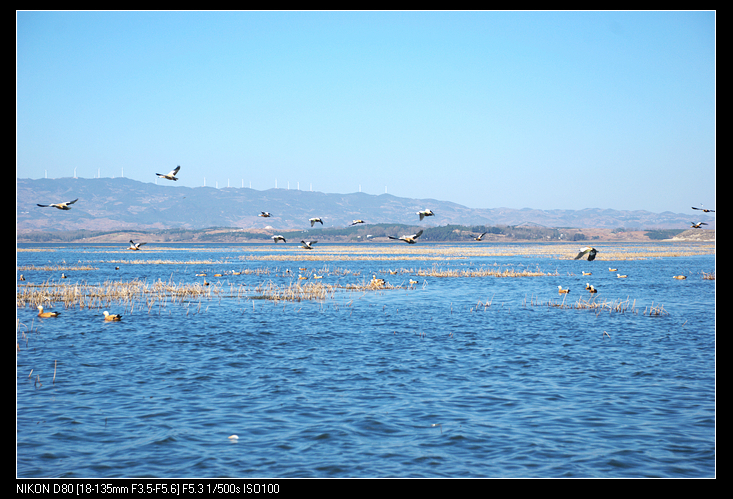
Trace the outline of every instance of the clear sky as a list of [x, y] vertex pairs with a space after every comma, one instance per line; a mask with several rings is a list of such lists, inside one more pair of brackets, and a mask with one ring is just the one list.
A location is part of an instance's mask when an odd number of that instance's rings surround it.
[[715, 209], [715, 12], [17, 12], [17, 176], [23, 178], [120, 176], [148, 182], [180, 165], [178, 186], [250, 187], [261, 190], [275, 187], [341, 193], [361, 192], [453, 201], [473, 208], [611, 209], [688, 212], [693, 204]]

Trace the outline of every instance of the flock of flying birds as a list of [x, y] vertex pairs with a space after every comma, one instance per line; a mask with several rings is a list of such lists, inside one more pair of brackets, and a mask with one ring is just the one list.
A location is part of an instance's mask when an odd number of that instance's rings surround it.
[[[574, 259], [578, 260], [586, 256], [588, 261], [593, 261], [599, 251], [592, 247], [583, 247]], [[414, 234], [399, 237], [387, 236], [391, 239], [403, 241], [409, 244], [415, 244], [418, 238], [423, 234], [423, 229]], [[78, 201], [78, 198], [71, 201], [46, 205], [42, 204], [36, 204], [40, 207], [52, 207], [62, 210], [71, 210], [70, 206]], [[174, 170], [166, 174], [156, 173], [158, 177], [169, 180], [178, 181], [177, 175], [181, 167], [177, 166]], [[416, 213], [421, 221], [426, 217], [436, 215], [429, 208]], [[305, 249], [311, 250], [318, 241], [310, 241], [300, 240], [301, 246]], [[43, 307], [39, 305], [39, 317], [56, 317], [58, 312], [43, 312]], [[106, 321], [119, 321], [122, 316], [109, 314], [106, 310], [104, 313]], [[136, 251], [146, 242], [136, 243], [131, 240], [128, 249]], [[319, 217], [314, 217], [309, 219], [312, 228], [317, 223], [323, 224], [323, 219]], [[271, 237], [275, 243], [282, 242], [287, 243], [286, 239], [281, 235], [275, 235]], [[705, 213], [715, 212], [715, 210], [704, 208], [702, 204], [700, 208], [692, 206], [692, 210], [699, 210]], [[709, 225], [704, 222], [691, 222], [691, 228], [699, 228], [703, 225]], [[587, 282], [585, 289], [592, 293], [596, 293], [597, 289]], [[569, 293], [570, 290], [558, 285], [558, 293], [563, 294]], [[258, 216], [266, 218], [273, 217], [270, 212], [262, 211]], [[349, 226], [364, 224], [364, 220], [353, 220]], [[486, 234], [486, 232], [472, 238], [476, 241], [481, 241]], [[672, 276], [676, 279], [687, 279], [684, 275]], [[625, 278], [628, 276], [617, 273], [617, 278]], [[583, 275], [591, 275], [591, 272], [583, 272]], [[618, 270], [614, 268], [608, 269], [613, 272]]]
[[[422, 230], [412, 235], [404, 235], [398, 238], [389, 236], [389, 238], [404, 241], [410, 244], [415, 244], [417, 239], [424, 232]], [[72, 201], [52, 204], [48, 205], [38, 204], [39, 207], [54, 207], [63, 210], [71, 210], [70, 205], [75, 203], [79, 198]], [[166, 174], [156, 173], [158, 177], [169, 180], [178, 181], [177, 175], [181, 168], [180, 165], [173, 170]], [[433, 210], [428, 209], [416, 212], [421, 221], [428, 216], [434, 216]], [[309, 241], [301, 240], [301, 244], [304, 249], [313, 249], [313, 245], [319, 241]], [[131, 240], [128, 250], [140, 250], [140, 246], [147, 243], [135, 243]], [[323, 224], [323, 219], [319, 217], [314, 217], [309, 219], [312, 228], [317, 223]], [[275, 243], [282, 242], [287, 243], [286, 239], [281, 235], [276, 235], [271, 237]], [[353, 220], [349, 226], [353, 226], [366, 223], [363, 219]], [[265, 218], [273, 217], [270, 212], [262, 211], [258, 216]], [[481, 241], [486, 232], [481, 234], [473, 239], [477, 241]]]
[[[593, 261], [599, 251], [592, 247], [583, 247], [574, 259], [577, 260], [582, 258], [587, 255], [587, 261]], [[704, 208], [702, 204], [700, 208], [692, 206], [692, 209], [702, 211], [706, 213], [715, 212], [715, 210]], [[709, 225], [704, 222], [691, 222], [691, 228], [701, 228], [702, 225]], [[591, 293], [597, 293], [597, 289], [593, 285], [586, 283], [586, 289]], [[570, 289], [563, 289], [562, 286], [558, 286], [558, 292], [561, 294], [569, 293]], [[683, 280], [687, 277], [683, 275], [674, 275], [673, 279]], [[617, 278], [627, 278], [627, 275], [623, 275], [617, 272]], [[613, 268], [609, 268], [609, 271], [615, 272], [619, 269]], [[591, 275], [591, 272], [583, 272], [583, 275]]]

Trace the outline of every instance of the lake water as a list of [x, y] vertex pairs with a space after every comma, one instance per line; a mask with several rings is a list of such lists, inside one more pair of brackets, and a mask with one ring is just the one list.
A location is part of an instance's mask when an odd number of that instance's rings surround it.
[[[571, 260], [542, 254], [543, 245], [512, 245], [513, 250], [533, 249], [529, 254], [462, 254], [467, 245], [381, 243], [345, 245], [319, 243], [311, 252], [290, 244], [148, 244], [136, 253], [116, 244], [18, 244], [17, 265], [26, 279], [21, 285], [100, 283], [110, 280], [194, 284], [204, 280], [223, 289], [246, 289], [245, 294], [149, 302], [111, 303], [100, 309], [49, 303], [44, 308], [62, 313], [57, 319], [38, 319], [35, 306], [18, 307], [16, 378], [17, 477], [715, 477], [715, 280], [702, 279], [702, 272], [715, 273], [714, 254], [625, 260], [600, 260], [608, 248], [601, 246], [597, 261]], [[302, 273], [313, 283], [315, 271], [323, 284], [365, 283], [375, 275], [400, 288], [366, 292], [338, 291], [328, 299], [291, 302], [252, 299], [258, 283], [295, 284]], [[419, 277], [417, 270], [488, 269], [538, 270], [550, 275], [515, 277]], [[629, 303], [625, 312], [553, 306], [589, 299], [586, 281], [598, 288], [596, 302]], [[124, 315], [121, 322], [105, 323], [104, 310]], [[644, 245], [606, 244], [613, 247], [645, 249]], [[567, 296], [558, 294], [558, 285], [571, 290]], [[500, 246], [479, 242], [486, 251]], [[610, 266], [629, 277], [620, 280]]]

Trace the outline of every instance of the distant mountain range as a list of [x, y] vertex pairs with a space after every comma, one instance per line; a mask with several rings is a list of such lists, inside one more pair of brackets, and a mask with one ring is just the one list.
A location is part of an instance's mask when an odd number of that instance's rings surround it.
[[[687, 229], [692, 221], [705, 221], [708, 229], [715, 229], [715, 217], [700, 212], [678, 213], [667, 212], [655, 213], [641, 210], [631, 211], [591, 208], [580, 210], [553, 210], [494, 208], [490, 209], [473, 209], [448, 201], [402, 198], [388, 194], [372, 195], [363, 193], [333, 194], [280, 188], [261, 191], [245, 188], [182, 187], [168, 181], [158, 184], [142, 182], [125, 178], [61, 178], [57, 179], [17, 179], [16, 228], [18, 234], [37, 231], [99, 230], [103, 231], [122, 230], [198, 229], [210, 227], [235, 227], [250, 229], [296, 230], [310, 228], [309, 217], [321, 217], [324, 222], [323, 228], [348, 226], [355, 219], [363, 219], [367, 224], [390, 223], [429, 226], [442, 226], [448, 224], [498, 226], [537, 225], [545, 227], [560, 227], [639, 230], [650, 229]], [[79, 199], [68, 211], [40, 207], [36, 205], [69, 201]], [[416, 211], [430, 208], [436, 215], [420, 221]], [[267, 219], [257, 215], [265, 210], [273, 216]]]

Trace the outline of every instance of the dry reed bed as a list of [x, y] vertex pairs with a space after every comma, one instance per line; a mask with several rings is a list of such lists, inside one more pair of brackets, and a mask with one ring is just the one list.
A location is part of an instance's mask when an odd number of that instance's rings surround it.
[[[612, 301], [606, 300], [598, 301], [595, 297], [586, 299], [580, 298], [574, 303], [566, 303], [565, 296], [561, 302], [553, 300], [543, 303], [534, 296], [530, 297], [529, 307], [544, 306], [555, 308], [582, 310], [593, 310], [597, 315], [603, 312], [616, 313], [628, 313], [638, 314], [638, 310], [636, 307], [636, 300], [631, 301], [628, 296], [626, 300], [618, 299]], [[641, 315], [656, 316], [664, 316], [669, 314], [662, 305], [655, 305], [653, 304], [645, 308]], [[528, 306], [526, 296], [523, 302], [523, 306]]]
[[[581, 241], [576, 243], [503, 245], [481, 243], [471, 244], [440, 243], [423, 245], [418, 247], [402, 245], [388, 246], [383, 245], [371, 246], [367, 244], [344, 246], [327, 246], [317, 247], [313, 250], [294, 251], [284, 245], [277, 248], [269, 247], [247, 248], [247, 254], [238, 257], [243, 260], [275, 260], [318, 261], [341, 260], [370, 260], [379, 261], [398, 260], [465, 259], [475, 257], [522, 256], [531, 257], [566, 259], [574, 259], [580, 247], [586, 244]], [[706, 243], [663, 245], [644, 243], [632, 245], [623, 244], [615, 245], [611, 243], [598, 246], [599, 252], [595, 260], [636, 260], [640, 259], [715, 254], [715, 245]]]
[[323, 300], [333, 297], [337, 290], [356, 291], [367, 291], [397, 289], [402, 287], [387, 284], [379, 285], [372, 282], [360, 284], [340, 285], [324, 284], [320, 282], [292, 283], [283, 286], [272, 282], [262, 283], [254, 287], [241, 284], [225, 286], [220, 283], [205, 283], [183, 284], [159, 280], [150, 284], [140, 280], [131, 281], [106, 281], [100, 284], [77, 283], [73, 284], [62, 284], [47, 282], [40, 285], [18, 285], [16, 296], [16, 306], [21, 307], [52, 303], [62, 303], [66, 309], [77, 306], [81, 308], [104, 308], [113, 303], [121, 303], [132, 307], [136, 300], [145, 300], [145, 306], [149, 309], [156, 304], [162, 305], [170, 299], [174, 303], [181, 303], [203, 298], [242, 298], [297, 301], [308, 300]]
[[526, 270], [516, 271], [512, 268], [499, 269], [482, 267], [474, 270], [467, 269], [463, 270], [455, 269], [444, 269], [434, 266], [428, 270], [418, 269], [416, 275], [423, 277], [523, 277], [546, 276], [555, 276], [559, 275], [557, 271], [550, 273], [543, 272], [538, 269], [534, 270]]
[[28, 265], [16, 267], [18, 271], [85, 271], [98, 270], [98, 268], [87, 265], [74, 266], [64, 265], [47, 265], [40, 267], [33, 265]]
[[132, 281], [106, 281], [100, 284], [91, 284], [83, 283], [69, 284], [45, 283], [41, 285], [19, 285], [16, 295], [16, 303], [17, 307], [32, 306], [48, 303], [63, 303], [66, 309], [77, 305], [81, 308], [101, 308], [113, 303], [131, 303], [135, 300], [144, 298], [149, 306], [157, 300], [164, 300], [170, 297], [175, 301], [180, 301], [203, 297], [217, 296], [222, 294], [221, 286], [216, 285], [208, 286], [199, 283], [193, 284], [182, 284], [166, 283], [160, 280], [151, 284], [138, 280]]

